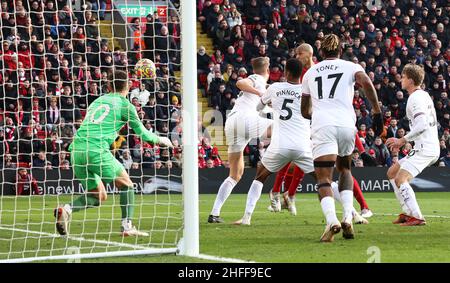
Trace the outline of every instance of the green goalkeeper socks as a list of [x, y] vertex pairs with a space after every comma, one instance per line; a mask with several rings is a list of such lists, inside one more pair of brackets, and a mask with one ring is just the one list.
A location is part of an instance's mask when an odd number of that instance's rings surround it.
[[[132, 219], [134, 214], [135, 198], [134, 189], [131, 187], [120, 191], [120, 204], [122, 216], [122, 219]], [[87, 194], [79, 197], [73, 201], [71, 205], [72, 209], [72, 212], [76, 212], [87, 208], [99, 206], [100, 203], [98, 199], [91, 195]]]
[[130, 187], [120, 191], [120, 202], [122, 217], [122, 219], [132, 219], [134, 214], [135, 199], [134, 188]]
[[72, 212], [75, 212], [86, 209], [90, 207], [94, 207], [99, 206], [100, 202], [99, 202], [98, 198], [95, 197], [89, 194], [87, 194], [81, 196], [72, 202], [71, 206], [72, 208]]

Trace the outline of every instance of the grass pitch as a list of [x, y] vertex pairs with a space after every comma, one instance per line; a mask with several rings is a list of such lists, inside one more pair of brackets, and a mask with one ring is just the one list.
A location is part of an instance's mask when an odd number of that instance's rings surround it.
[[[341, 234], [337, 235], [334, 243], [320, 243], [319, 239], [325, 226], [319, 203], [315, 194], [299, 194], [296, 201], [298, 213], [295, 217], [284, 211], [280, 213], [267, 212], [268, 196], [264, 194], [258, 204], [252, 220], [252, 226], [237, 226], [230, 224], [242, 216], [246, 200], [246, 195], [231, 195], [221, 211], [226, 224], [208, 224], [206, 221], [216, 195], [200, 195], [200, 252], [204, 254], [260, 262], [450, 262], [450, 193], [416, 193], [418, 201], [427, 220], [427, 225], [418, 227], [403, 227], [391, 224], [400, 208], [393, 193], [364, 193], [369, 205], [375, 214], [368, 225], [354, 225], [356, 233], [354, 240], [344, 240]], [[119, 233], [120, 229], [120, 210], [118, 206], [118, 197], [111, 197], [101, 209], [91, 209], [74, 214], [71, 229], [72, 238], [55, 237], [54, 221], [52, 210], [58, 201], [58, 197], [4, 197], [0, 199], [0, 259], [4, 259], [8, 254], [12, 257], [41, 256], [66, 253], [68, 247], [78, 247], [81, 252], [99, 252], [125, 249], [122, 245], [173, 247], [182, 235], [181, 224], [181, 195], [163, 196], [152, 196], [136, 197], [139, 204], [135, 214], [141, 215], [139, 227], [152, 233], [149, 238], [122, 238]], [[82, 259], [81, 262], [207, 262], [200, 259], [169, 255], [89, 259]], [[64, 197], [59, 197], [59, 202], [67, 201]], [[12, 213], [15, 208], [21, 208], [16, 213]], [[341, 210], [337, 204], [339, 219]], [[111, 222], [111, 215], [115, 218]]]

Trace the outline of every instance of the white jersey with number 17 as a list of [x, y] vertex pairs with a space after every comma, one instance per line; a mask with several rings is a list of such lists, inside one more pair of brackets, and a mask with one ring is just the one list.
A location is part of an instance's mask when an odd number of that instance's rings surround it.
[[360, 71], [364, 72], [364, 70], [360, 65], [347, 61], [339, 59], [333, 59], [331, 60], [325, 60], [312, 66], [305, 74], [303, 78], [303, 95], [310, 95], [312, 100], [312, 129], [313, 133], [321, 128], [325, 126], [333, 126], [351, 128], [355, 128], [356, 119], [355, 112], [353, 108], [354, 86], [355, 82], [355, 74]]

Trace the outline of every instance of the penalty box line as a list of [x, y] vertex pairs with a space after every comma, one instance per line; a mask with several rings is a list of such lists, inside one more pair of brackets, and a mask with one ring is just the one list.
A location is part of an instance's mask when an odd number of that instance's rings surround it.
[[[450, 216], [438, 215], [422, 215], [426, 218], [437, 218], [450, 219]], [[376, 216], [398, 216], [398, 214], [392, 213], [372, 213]]]

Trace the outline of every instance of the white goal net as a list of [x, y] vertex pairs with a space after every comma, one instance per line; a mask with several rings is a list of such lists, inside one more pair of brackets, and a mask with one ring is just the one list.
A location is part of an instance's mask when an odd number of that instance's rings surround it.
[[[181, 82], [181, 16], [179, 1], [109, 0], [25, 0], [21, 1], [1, 1], [0, 40], [2, 45], [0, 51], [0, 167], [0, 261], [23, 261], [146, 254], [179, 252], [184, 233], [185, 209], [183, 202], [182, 161], [186, 148], [183, 143], [183, 114], [184, 105]], [[69, 148], [91, 104], [108, 93], [107, 76], [116, 69], [128, 72], [130, 89], [128, 97], [145, 127], [158, 135], [169, 137], [174, 143], [174, 149], [167, 149], [144, 141], [126, 124], [120, 129], [118, 137], [110, 147], [110, 152], [125, 168], [134, 184], [125, 204], [115, 183], [105, 183], [108, 199], [99, 205], [91, 203], [86, 196], [87, 190], [73, 172], [73, 153]], [[158, 66], [156, 79], [139, 79], [133, 68], [140, 58], [149, 58]], [[55, 227], [55, 208], [67, 205], [72, 209], [67, 234], [62, 237]], [[127, 217], [136, 229], [149, 235], [125, 238], [122, 232], [124, 213], [129, 206]]]

